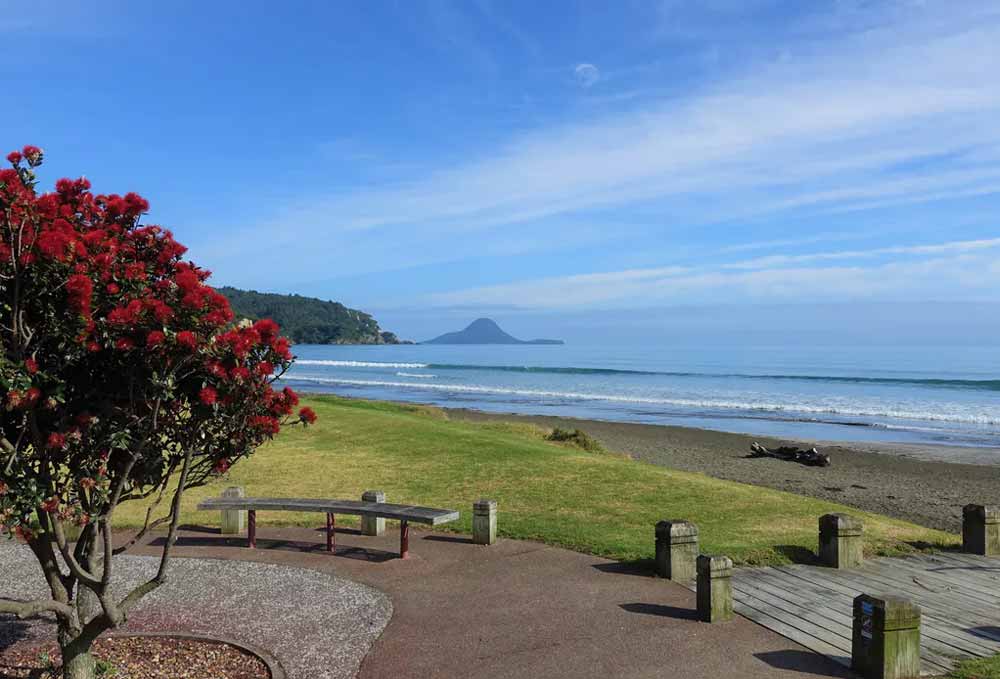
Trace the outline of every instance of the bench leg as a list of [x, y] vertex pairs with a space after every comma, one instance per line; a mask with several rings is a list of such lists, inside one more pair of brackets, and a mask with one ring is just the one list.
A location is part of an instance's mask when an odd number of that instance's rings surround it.
[[248, 546], [252, 549], [256, 548], [256, 510], [248, 510]]
[[327, 533], [327, 543], [326, 547], [328, 552], [333, 553], [335, 550], [335, 515], [331, 513], [327, 513], [327, 523], [326, 527]]
[[409, 558], [409, 526], [407, 520], [402, 520], [400, 526], [400, 558], [405, 559]]

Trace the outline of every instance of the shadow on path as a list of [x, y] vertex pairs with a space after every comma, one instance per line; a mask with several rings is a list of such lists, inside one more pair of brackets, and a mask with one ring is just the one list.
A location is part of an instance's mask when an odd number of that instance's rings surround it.
[[643, 603], [633, 603], [621, 604], [620, 607], [627, 612], [641, 614], [685, 620], [697, 620], [697, 612], [692, 609], [659, 604]]

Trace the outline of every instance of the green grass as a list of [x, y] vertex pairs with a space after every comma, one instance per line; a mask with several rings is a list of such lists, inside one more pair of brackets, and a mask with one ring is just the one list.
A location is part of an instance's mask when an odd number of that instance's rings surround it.
[[971, 660], [960, 663], [958, 667], [946, 676], [950, 679], [1000, 679], [1000, 656], [992, 656], [994, 657]]
[[[652, 558], [654, 526], [659, 519], [688, 519], [700, 526], [702, 551], [727, 554], [740, 564], [785, 564], [791, 556], [816, 549], [817, 518], [826, 512], [849, 511], [865, 518], [868, 553], [889, 554], [913, 550], [912, 544], [953, 545], [957, 536], [850, 509], [838, 504], [637, 462], [622, 455], [545, 440], [550, 432], [531, 425], [511, 423], [474, 423], [449, 420], [443, 411], [431, 408], [326, 397], [304, 399], [321, 417], [313, 428], [288, 430], [212, 485], [185, 494], [183, 522], [217, 526], [218, 512], [196, 512], [195, 505], [203, 498], [217, 495], [228, 485], [243, 485], [249, 495], [359, 499], [364, 489], [383, 489], [389, 501], [458, 509], [463, 517], [452, 529], [467, 532], [471, 530], [471, 502], [480, 497], [494, 498], [499, 502], [499, 533], [507, 537], [539, 540], [572, 549], [623, 560]], [[261, 525], [320, 525], [318, 515], [263, 512], [257, 518]], [[140, 526], [144, 510], [134, 502], [120, 507], [116, 519], [121, 526]]]

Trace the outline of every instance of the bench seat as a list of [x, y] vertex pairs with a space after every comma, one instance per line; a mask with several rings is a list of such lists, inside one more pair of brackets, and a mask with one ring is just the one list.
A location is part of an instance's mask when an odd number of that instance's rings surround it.
[[319, 512], [327, 515], [327, 549], [332, 553], [335, 549], [335, 518], [337, 514], [373, 517], [400, 521], [400, 557], [408, 558], [409, 521], [435, 526], [457, 520], [460, 515], [458, 511], [417, 506], [375, 502], [328, 499], [245, 497], [220, 497], [206, 499], [198, 504], [198, 510], [237, 511], [247, 511], [248, 541], [250, 549], [256, 547], [256, 510], [276, 511]]

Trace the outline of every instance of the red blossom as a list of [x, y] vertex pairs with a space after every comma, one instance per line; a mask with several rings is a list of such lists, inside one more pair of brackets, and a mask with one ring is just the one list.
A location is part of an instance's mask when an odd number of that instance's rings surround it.
[[85, 317], [90, 315], [92, 294], [93, 292], [93, 283], [86, 275], [80, 274], [74, 274], [67, 279], [66, 285], [69, 307], [75, 312]]
[[60, 433], [52, 433], [48, 436], [47, 443], [47, 448], [56, 450], [61, 449], [66, 446], [66, 439], [64, 435]]
[[211, 387], [203, 387], [199, 393], [199, 400], [206, 405], [212, 405], [216, 403], [218, 395], [215, 389]]
[[0, 482], [0, 496], [2, 496], [6, 494], [8, 490], [8, 486], [5, 482], [1, 481]]
[[54, 514], [58, 511], [59, 507], [59, 501], [57, 497], [53, 497], [46, 500], [40, 504], [40, 508], [45, 512], [50, 514]]
[[121, 338], [115, 341], [115, 349], [122, 351], [127, 351], [131, 350], [135, 348], [135, 343], [132, 339], [128, 338]]
[[176, 340], [178, 344], [194, 351], [197, 347], [197, 338], [193, 332], [185, 330], [177, 333]]
[[226, 459], [219, 459], [213, 467], [213, 471], [217, 474], [224, 474], [229, 470], [230, 466], [230, 462]]
[[161, 345], [165, 340], [165, 335], [162, 331], [154, 330], [147, 335], [146, 343], [147, 347], [152, 348]]
[[20, 163], [23, 158], [22, 152], [17, 151], [12, 151], [7, 155], [7, 159], [11, 164], [16, 165]]
[[93, 478], [89, 477], [85, 477], [80, 479], [79, 483], [82, 488], [87, 489], [92, 489], [96, 486], [96, 482]]
[[307, 424], [313, 424], [317, 421], [317, 416], [313, 409], [309, 407], [304, 407], [299, 410], [299, 417], [301, 421]]
[[38, 365], [34, 358], [29, 358], [25, 360], [25, 368], [29, 374], [36, 374], [38, 371]]

